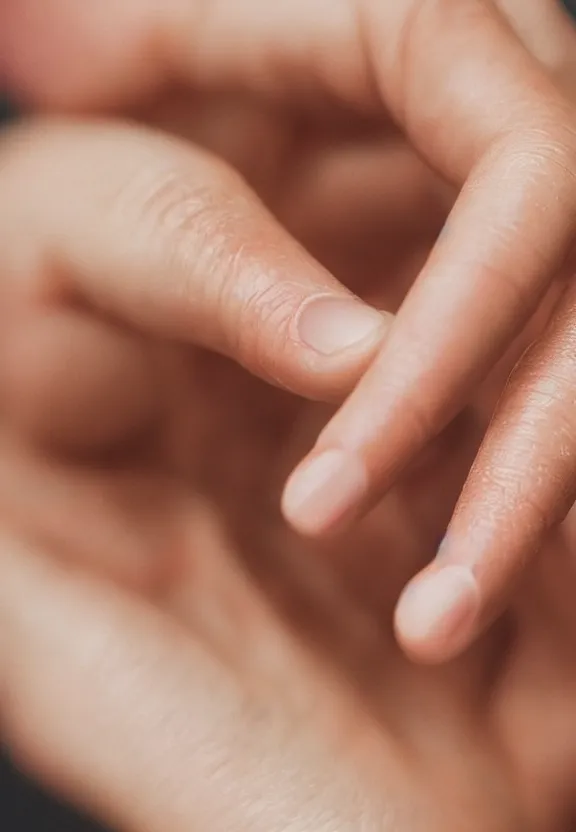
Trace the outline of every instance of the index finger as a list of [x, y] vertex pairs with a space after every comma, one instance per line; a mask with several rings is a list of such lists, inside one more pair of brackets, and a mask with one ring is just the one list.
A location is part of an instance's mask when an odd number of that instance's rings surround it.
[[[353, 518], [390, 484], [395, 474], [446, 424], [531, 315], [569, 251], [576, 222], [576, 144], [573, 117], [559, 93], [513, 35], [491, 4], [475, 1], [413, 3], [411, 19], [404, 4], [366, 3], [371, 22], [370, 37], [378, 81], [419, 148], [447, 176], [468, 178], [445, 231], [404, 304], [373, 366], [321, 435], [313, 451], [289, 481], [284, 500], [285, 513], [294, 526], [307, 534], [322, 534]], [[402, 34], [394, 61], [385, 47], [390, 29]]]

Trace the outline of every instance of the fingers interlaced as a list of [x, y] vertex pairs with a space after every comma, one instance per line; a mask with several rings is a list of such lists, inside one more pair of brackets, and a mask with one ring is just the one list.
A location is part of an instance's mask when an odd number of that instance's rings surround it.
[[[322, 433], [314, 450], [290, 479], [283, 503], [288, 520], [306, 534], [321, 535], [350, 522], [381, 495], [401, 469], [454, 415], [529, 320], [571, 250], [576, 226], [576, 120], [564, 99], [489, 3], [467, 0], [458, 4], [447, 2], [413, 4], [410, 18], [404, 4], [365, 3], [373, 60], [383, 94], [417, 146], [434, 166], [454, 180], [466, 181], [443, 235], [402, 307], [377, 358], [352, 395]], [[468, 547], [467, 554], [454, 555], [444, 571], [441, 557], [433, 578], [407, 594], [397, 616], [400, 637], [423, 658], [442, 659], [467, 645], [480, 606], [495, 600], [489, 594], [481, 599], [475, 572], [470, 569], [470, 541], [464, 542], [461, 533], [458, 545]], [[466, 512], [466, 524], [491, 528], [495, 541], [498, 527], [490, 513], [478, 519], [487, 506], [480, 501]], [[516, 523], [511, 509], [501, 505], [510, 525]], [[534, 523], [524, 536], [534, 542], [536, 530]], [[521, 492], [521, 482], [515, 480], [509, 484]], [[511, 460], [503, 450], [502, 462]]]
[[[376, 500], [419, 449], [449, 421], [530, 318], [571, 249], [576, 223], [576, 147], [574, 114], [551, 79], [516, 36], [492, 0], [310, 3], [307, 12], [292, 2], [258, 7], [260, 26], [254, 29], [251, 4], [215, 4], [198, 29], [197, 5], [172, 1], [160, 12], [164, 64], [156, 66], [159, 79], [169, 66], [194, 87], [208, 90], [233, 84], [253, 93], [310, 101], [330, 96], [364, 111], [391, 112], [425, 160], [463, 189], [445, 231], [385, 339], [382, 319], [346, 293], [283, 233], [234, 177], [210, 160], [159, 141], [101, 132], [93, 145], [77, 127], [71, 144], [56, 131], [48, 143], [57, 156], [70, 146], [69, 161], [75, 173], [64, 189], [61, 177], [51, 178], [51, 222], [45, 226], [37, 220], [47, 201], [39, 198], [47, 156], [39, 152], [25, 213], [18, 218], [13, 207], [23, 199], [6, 199], [0, 215], [10, 237], [34, 220], [67, 276], [68, 286], [92, 304], [146, 331], [192, 341], [233, 356], [250, 370], [306, 395], [336, 399], [356, 381], [381, 343], [381, 352], [288, 486], [284, 501], [286, 517], [305, 534], [324, 534], [353, 519]], [[400, 635], [438, 657], [448, 650], [448, 633], [475, 619], [490, 598], [480, 599], [477, 577], [467, 561], [457, 559], [420, 609], [418, 621], [405, 611], [399, 617]], [[22, 193], [22, 167], [1, 193]], [[153, 31], [160, 6], [151, 0], [147, 11], [154, 10], [140, 31]], [[136, 47], [130, 69], [140, 79], [136, 57], [145, 53]], [[101, 167], [102, 155], [115, 158], [113, 169]], [[67, 196], [55, 202], [55, 191]]]

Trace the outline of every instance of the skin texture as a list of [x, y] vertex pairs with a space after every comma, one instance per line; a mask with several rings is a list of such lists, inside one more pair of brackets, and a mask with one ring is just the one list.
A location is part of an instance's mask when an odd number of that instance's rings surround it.
[[[397, 476], [462, 407], [525, 326], [570, 258], [576, 219], [574, 112], [568, 95], [572, 91], [574, 33], [568, 18], [553, 0], [513, 2], [430, 0], [389, 5], [365, 0], [306, 3], [216, 2], [128, 0], [120, 5], [104, 2], [86, 11], [70, 0], [27, 0], [1, 5], [3, 71], [9, 84], [28, 101], [51, 111], [130, 109], [138, 114], [185, 86], [196, 107], [224, 91], [247, 95], [255, 105], [269, 107], [270, 130], [264, 154], [299, 152], [303, 132], [338, 135], [338, 128], [382, 138], [390, 118], [402, 127], [410, 147], [459, 192], [445, 231], [419, 272], [386, 338], [376, 331], [349, 361], [348, 385], [326, 372], [328, 363], [315, 362], [312, 379], [293, 366], [276, 366], [284, 352], [264, 333], [261, 374], [308, 395], [337, 399], [369, 362], [380, 339], [378, 355], [292, 477], [284, 497], [284, 513], [298, 531], [318, 538], [352, 522], [380, 498]], [[412, 586], [396, 620], [399, 634], [410, 653], [426, 661], [441, 661], [463, 649], [502, 603], [523, 563], [533, 554], [571, 496], [572, 468], [543, 451], [529, 465], [548, 470], [545, 489], [533, 501], [521, 534], [515, 524], [517, 497], [528, 478], [528, 458], [516, 452], [526, 419], [512, 406], [493, 423], [491, 443], [506, 431], [510, 457], [496, 458], [489, 444], [479, 460], [437, 564]], [[288, 298], [278, 299], [278, 287], [267, 291], [284, 309], [280, 332], [291, 331], [304, 305], [316, 291], [342, 292], [327, 276], [308, 265]], [[534, 407], [532, 389], [522, 388], [522, 409], [548, 433], [557, 431]], [[332, 367], [336, 376], [345, 369], [337, 359]], [[239, 233], [234, 245], [243, 249], [246, 242]], [[502, 511], [490, 511], [495, 498]], [[270, 279], [266, 257], [261, 264]]]
[[[304, 541], [286, 526], [278, 509], [284, 477], [334, 409], [271, 387], [223, 356], [158, 336], [139, 337], [92, 313], [51, 286], [87, 286], [97, 250], [115, 251], [111, 241], [77, 253], [75, 269], [48, 270], [49, 263], [68, 264], [72, 244], [90, 244], [94, 216], [123, 218], [119, 237], [139, 241], [124, 255], [122, 275], [150, 259], [149, 234], [130, 224], [134, 214], [101, 205], [102, 180], [121, 200], [143, 147], [161, 155], [174, 153], [174, 141], [116, 123], [58, 121], [26, 126], [6, 138], [1, 193], [6, 203], [2, 271], [6, 276], [22, 254], [22, 234], [29, 242], [25, 258], [38, 266], [33, 280], [4, 282], [11, 299], [4, 355], [0, 488], [3, 524], [0, 565], [1, 667], [0, 709], [4, 738], [21, 767], [119, 830], [333, 830], [401, 832], [440, 830], [569, 832], [573, 819], [576, 669], [573, 659], [573, 527], [569, 522], [548, 546], [545, 559], [531, 565], [507, 615], [463, 658], [439, 670], [410, 664], [393, 638], [392, 617], [399, 591], [435, 550], [514, 357], [547, 319], [547, 308], [470, 405], [354, 531], [328, 543]], [[372, 296], [375, 305], [394, 307], [417, 268], [413, 251], [428, 247], [438, 221], [427, 194], [421, 216], [394, 245], [362, 223], [346, 237], [326, 235], [324, 194], [334, 192], [323, 179], [311, 193], [308, 176], [297, 191], [292, 177], [269, 205], [294, 234], [303, 219], [309, 250], [339, 259], [341, 281]], [[190, 264], [201, 260], [202, 237], [169, 224]], [[396, 267], [382, 295], [377, 283], [382, 257]], [[208, 136], [223, 116], [205, 113], [202, 131]], [[193, 150], [178, 143], [178, 163], [189, 162]], [[79, 224], [75, 235], [64, 235], [71, 214]], [[117, 227], [99, 220], [99, 235]], [[340, 189], [342, 166], [331, 168]], [[57, 169], [59, 189], [48, 186]], [[388, 191], [370, 193], [386, 203]], [[317, 210], [302, 218], [300, 205]], [[46, 239], [64, 241], [47, 250]], [[371, 257], [359, 262], [357, 249]]]
[[[283, 480], [332, 414], [331, 406], [311, 405], [252, 376], [318, 399], [338, 402], [354, 387], [390, 324], [384, 316], [367, 342], [332, 356], [307, 348], [297, 327], [313, 297], [363, 298], [377, 309], [397, 310], [426, 259], [454, 199], [451, 187], [428, 170], [392, 129], [365, 79], [364, 61], [334, 68], [334, 51], [314, 40], [307, 54], [277, 51], [276, 73], [249, 40], [218, 59], [208, 47], [211, 22], [206, 19], [204, 51], [190, 48], [185, 5], [163, 4], [170, 19], [160, 28], [155, 4], [121, 4], [115, 40], [107, 40], [108, 60], [98, 63], [99, 33], [110, 30], [105, 4], [77, 19], [78, 4], [35, 5], [28, 0], [25, 19], [7, 3], [2, 33], [21, 48], [3, 51], [12, 82], [46, 110], [121, 106], [160, 133], [110, 120], [45, 119], [8, 133], [1, 151], [0, 206], [3, 335], [1, 368], [3, 413], [0, 498], [5, 526], [0, 567], [2, 631], [0, 708], [5, 736], [23, 766], [122, 830], [217, 829], [534, 830], [569, 832], [573, 819], [574, 705], [573, 518], [546, 540], [545, 556], [527, 567], [508, 612], [464, 657], [441, 669], [416, 667], [399, 651], [392, 634], [393, 608], [405, 581], [431, 561], [507, 375], [529, 342], [545, 328], [563, 281], [550, 287], [534, 318], [460, 412], [458, 419], [417, 457], [369, 517], [331, 542], [304, 541], [287, 528], [277, 509]], [[552, 193], [571, 199], [570, 177], [555, 153], [566, 150], [566, 101], [516, 46], [512, 47], [530, 88], [511, 79], [516, 105], [538, 113], [538, 144], [526, 155], [519, 209], [530, 203], [541, 173]], [[566, 358], [569, 311], [554, 317], [549, 342], [531, 354], [511, 393], [513, 430], [525, 404], [525, 373], [548, 373], [548, 358]], [[25, 44], [34, 20], [54, 48], [27, 64]], [[443, 136], [411, 126], [436, 160]], [[477, 19], [502, 44], [512, 43], [483, 11]], [[441, 656], [451, 633], [428, 639], [428, 655]], [[242, 32], [229, 9], [213, 32]], [[462, 144], [450, 143], [452, 160], [467, 168], [465, 130]], [[250, 97], [214, 93], [233, 79]], [[162, 84], [175, 76], [192, 84], [192, 93]], [[259, 35], [288, 31], [281, 16]], [[453, 220], [440, 246], [452, 246]], [[388, 106], [399, 113], [398, 99], [386, 91]], [[428, 4], [431, 16], [451, 5]], [[406, 645], [422, 657], [419, 639]], [[219, 157], [241, 171], [246, 184]]]

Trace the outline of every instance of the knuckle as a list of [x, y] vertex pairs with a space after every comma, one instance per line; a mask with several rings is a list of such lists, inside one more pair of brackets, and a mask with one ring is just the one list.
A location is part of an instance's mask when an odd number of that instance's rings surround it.
[[[431, 109], [424, 104], [430, 99], [429, 93], [430, 71], [425, 65], [431, 38], [460, 30], [472, 31], [481, 26], [487, 14], [486, 4], [481, 0], [412, 0], [396, 5], [398, 10], [392, 17], [390, 11], [382, 12], [383, 4], [378, 0], [359, 0], [362, 13], [363, 29], [374, 74], [381, 79], [396, 110], [409, 132], [426, 129], [429, 133], [433, 122]], [[392, 42], [388, 57], [384, 64], [382, 58], [382, 41], [387, 43]], [[383, 39], [383, 26], [380, 20], [384, 21], [389, 35]], [[393, 22], [391, 38], [388, 22], [391, 17]], [[386, 77], [382, 79], [379, 67], [383, 67]], [[438, 104], [436, 98], [433, 105], [437, 108]]]
[[167, 285], [158, 293], [157, 281], [164, 280], [167, 272], [171, 275], [169, 288], [171, 308], [181, 309], [183, 324], [189, 326], [192, 318], [199, 340], [260, 368], [266, 375], [274, 375], [275, 360], [290, 339], [292, 321], [301, 305], [304, 292], [286, 278], [278, 233], [251, 195], [240, 174], [223, 162], [199, 153], [196, 161], [178, 156], [134, 169], [114, 200], [114, 213], [119, 216], [118, 227], [127, 228], [126, 214], [130, 215], [129, 227], [136, 229], [132, 242], [140, 252], [146, 252], [147, 261], [143, 266], [151, 277], [146, 285], [153, 295], [166, 297]]
[[274, 275], [259, 278], [254, 275], [254, 269], [249, 269], [252, 273], [252, 279], [244, 274], [241, 280], [236, 280], [234, 292], [241, 295], [240, 302], [233, 304], [237, 311], [237, 325], [229, 328], [236, 340], [234, 347], [241, 359], [249, 360], [252, 367], [256, 366], [261, 373], [275, 378], [278, 376], [277, 367], [291, 339], [292, 326], [302, 306], [303, 298], [296, 285], [292, 283], [276, 279]]
[[[522, 459], [522, 450], [527, 446], [519, 440], [517, 454], [510, 455], [505, 449], [492, 449], [492, 455], [487, 459], [484, 455], [476, 461], [472, 469], [470, 478], [461, 498], [458, 514], [467, 516], [471, 525], [470, 530], [471, 534], [493, 537], [494, 531], [512, 527], [523, 540], [537, 540], [550, 523], [544, 502], [535, 489], [527, 486], [525, 474], [525, 459]], [[521, 554], [522, 546], [515, 548], [515, 557]]]
[[185, 304], [203, 299], [208, 300], [227, 282], [227, 275], [239, 257], [237, 240], [241, 240], [249, 201], [241, 177], [221, 162], [199, 155], [195, 161], [176, 154], [151, 159], [148, 164], [132, 170], [112, 196], [112, 220], [118, 230], [130, 228], [133, 233], [131, 240], [134, 253], [144, 253], [147, 261], [143, 266], [149, 274], [153, 269], [159, 281], [167, 271], [172, 275], [170, 287], [175, 302], [181, 301]]
[[[548, 276], [560, 269], [573, 246], [574, 227], [576, 223], [576, 122], [560, 108], [554, 106], [532, 118], [529, 124], [520, 123], [517, 128], [496, 139], [487, 158], [499, 168], [502, 183], [509, 183], [512, 196], [506, 204], [509, 214], [502, 222], [502, 215], [498, 214], [499, 223], [490, 225], [491, 245], [489, 249], [489, 258], [480, 264], [482, 270], [499, 290], [509, 292], [513, 307], [525, 315], [534, 309], [535, 289], [542, 292], [546, 288]], [[513, 247], [517, 247], [519, 222], [525, 222], [528, 210], [532, 226], [536, 229], [540, 225], [550, 228], [550, 234], [535, 233], [530, 236], [524, 234], [523, 249], [516, 254], [517, 269], [503, 268], [499, 265], [503, 261], [493, 253], [509, 255]], [[525, 279], [528, 272], [534, 279]], [[535, 195], [528, 200], [528, 194]]]
[[571, 201], [576, 202], [574, 195], [576, 180], [576, 121], [570, 112], [565, 111], [563, 107], [555, 105], [543, 108], [534, 121], [520, 131], [519, 137], [511, 137], [513, 141], [518, 138], [516, 154], [518, 162], [526, 167], [527, 173], [547, 175], [556, 174], [555, 181], [565, 182], [572, 195]]
[[207, 175], [206, 169], [195, 165], [183, 164], [181, 158], [168, 154], [146, 159], [147, 164], [140, 164], [129, 171], [122, 179], [119, 186], [111, 195], [112, 208], [115, 216], [124, 223], [127, 217], [131, 220], [130, 225], [137, 228], [162, 247], [179, 248], [209, 228], [215, 232], [229, 200], [225, 188], [217, 175]]

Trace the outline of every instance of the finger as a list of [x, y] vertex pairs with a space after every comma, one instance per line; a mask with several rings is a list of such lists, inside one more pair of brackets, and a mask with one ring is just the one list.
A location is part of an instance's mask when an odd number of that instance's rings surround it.
[[572, 284], [558, 307], [544, 338], [529, 351], [514, 374], [470, 475], [436, 561], [409, 586], [398, 608], [397, 627], [400, 638], [409, 651], [419, 658], [430, 661], [444, 660], [463, 650], [508, 600], [516, 579], [528, 561], [541, 547], [550, 529], [562, 521], [576, 498], [576, 418], [574, 414], [574, 392], [576, 388], [576, 291]]
[[[356, 24], [365, 17], [371, 25], [376, 3], [366, 0], [335, 3], [312, 2], [305, 9], [288, 0], [280, 0], [272, 7], [257, 0], [257, 27], [253, 5], [229, 0], [208, 7], [200, 0], [136, 0], [120, 3], [108, 0], [95, 4], [79, 4], [71, 0], [5, 0], [0, 7], [0, 71], [14, 89], [29, 100], [48, 108], [81, 109], [107, 108], [142, 98], [153, 98], [164, 83], [177, 77], [195, 88], [210, 90], [242, 89], [273, 96], [287, 96], [301, 103], [335, 98], [373, 113], [382, 109], [370, 62], [364, 59], [364, 29]], [[556, 0], [497, 0], [528, 47], [547, 66], [561, 73], [571, 69], [573, 40], [570, 24]], [[401, 71], [402, 43], [417, 4], [414, 0], [392, 9], [376, 9], [386, 27], [373, 32], [375, 37], [385, 34], [378, 44], [377, 61], [397, 59]], [[449, 29], [442, 21], [442, 38], [426, 41], [426, 49], [442, 44]], [[448, 27], [455, 16], [449, 0], [444, 0]], [[455, 11], [467, 15], [469, 1]], [[398, 72], [393, 83], [400, 87]]]
[[106, 0], [98, 5], [82, 7], [68, 0], [49, 0], [45, 3], [34, 0], [7, 0], [0, 5], [0, 76], [16, 95], [50, 109], [61, 107], [90, 108], [107, 105], [126, 98], [132, 99], [154, 91], [161, 81], [158, 56], [151, 43], [158, 40], [158, 32], [154, 24], [155, 14], [151, 2], [117, 2]]
[[[60, 571], [35, 547], [4, 533], [1, 540], [0, 571], [0, 631], [2, 635], [0, 705], [4, 737], [20, 766], [115, 828], [151, 832], [189, 832], [192, 828], [224, 832], [231, 829], [303, 830], [336, 828], [351, 832], [362, 822], [381, 830], [383, 818], [409, 818], [413, 810], [403, 802], [397, 766], [389, 761], [386, 771], [390, 793], [379, 784], [373, 793], [355, 770], [350, 753], [341, 747], [342, 720], [337, 720], [338, 731], [331, 733], [328, 719], [316, 718], [313, 731], [305, 708], [298, 714], [287, 705], [280, 686], [259, 696], [256, 679], [240, 679], [189, 633], [148, 604], [74, 573]], [[311, 713], [316, 713], [318, 692], [302, 678], [301, 695]], [[288, 652], [286, 669], [293, 684], [304, 663]], [[326, 689], [331, 720], [337, 716], [339, 707], [335, 693]], [[356, 750], [361, 742], [363, 721], [359, 717], [353, 744]]]
[[[373, 114], [380, 111], [382, 103], [369, 60], [365, 59], [364, 27], [356, 25], [366, 17], [370, 32], [376, 3], [369, 0], [344, 0], [340, 3], [311, 2], [305, 9], [289, 0], [279, 0], [272, 6], [256, 0], [256, 12], [251, 4], [228, 0], [209, 6], [200, 0], [136, 0], [120, 3], [115, 0], [102, 0], [97, 4], [80, 4], [70, 0], [5, 0], [0, 7], [0, 76], [5, 77], [11, 89], [35, 104], [48, 109], [91, 110], [135, 103], [138, 99], [154, 100], [163, 86], [177, 78], [195, 89], [214, 91], [242, 89], [290, 99], [302, 105], [335, 99]], [[574, 40], [570, 24], [556, 0], [497, 0], [528, 47], [548, 68], [571, 77]], [[372, 34], [380, 39], [377, 45], [377, 63], [387, 59], [399, 63], [392, 83], [401, 90], [402, 45], [419, 0], [411, 0], [393, 9], [376, 9], [383, 25]], [[427, 39], [425, 49], [440, 48], [455, 16], [449, 0], [443, 0], [446, 12], [439, 38]], [[469, 0], [455, 11], [465, 16], [472, 5]]]
[[45, 448], [74, 455], [99, 452], [120, 447], [129, 439], [139, 437], [159, 414], [159, 385], [154, 373], [154, 360], [142, 340], [109, 323], [100, 321], [80, 310], [28, 307], [4, 323], [0, 339], [0, 393], [3, 419], [19, 432]]
[[149, 334], [215, 350], [235, 359], [254, 373], [306, 396], [330, 398], [349, 388], [372, 355], [385, 330], [387, 317], [361, 303], [315, 262], [274, 221], [235, 174], [208, 155], [144, 131], [101, 124], [61, 124], [16, 131], [5, 150], [0, 178], [0, 226], [4, 239], [12, 241], [0, 255], [0, 266], [13, 297], [53, 300], [78, 299], [109, 316]]
[[107, 110], [150, 102], [175, 81], [192, 89], [215, 93], [239, 90], [306, 105], [340, 101], [381, 118], [381, 103], [375, 95], [370, 72], [363, 54], [363, 43], [358, 29], [356, 3], [346, 0], [337, 4], [316, 1], [303, 8], [288, 0], [279, 0], [273, 7], [261, 2], [245, 3], [228, 0], [216, 5], [197, 0], [136, 0], [120, 3], [115, 0], [81, 5], [70, 0], [5, 0], [0, 7], [0, 73], [6, 78], [10, 90], [26, 102], [50, 112]]
[[515, 30], [530, 50], [553, 75], [556, 81], [561, 84], [572, 94], [576, 89], [576, 60], [574, 55], [576, 43], [576, 30], [573, 19], [575, 10], [570, 8], [570, 0], [563, 2], [559, 0], [497, 0], [497, 5], [510, 20]]
[[[505, 27], [489, 4], [468, 0], [462, 3], [424, 3], [405, 32], [402, 95], [394, 104], [423, 152], [450, 176], [469, 176], [443, 235], [400, 311], [377, 359], [347, 402], [322, 433], [312, 453], [290, 481], [284, 500], [285, 514], [296, 527], [307, 534], [322, 534], [351, 519], [377, 498], [414, 454], [448, 422], [531, 316], [571, 248], [576, 220], [576, 185], [573, 172], [576, 157], [573, 120], [551, 83]], [[373, 47], [386, 39], [384, 23], [398, 24], [404, 4], [371, 4]], [[378, 58], [379, 77], [390, 99], [394, 100], [394, 66]]]

